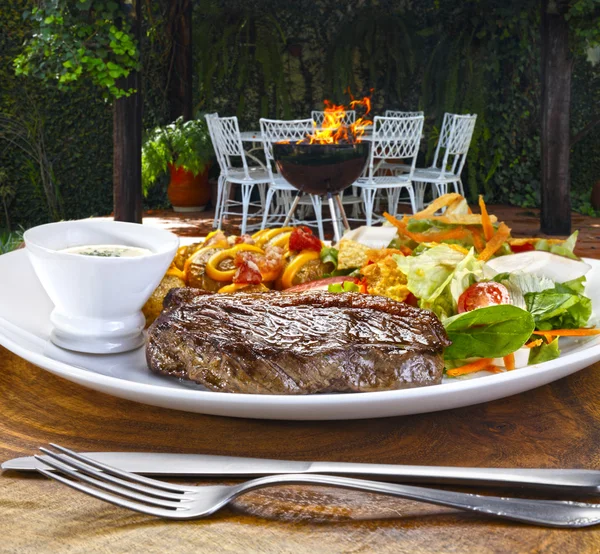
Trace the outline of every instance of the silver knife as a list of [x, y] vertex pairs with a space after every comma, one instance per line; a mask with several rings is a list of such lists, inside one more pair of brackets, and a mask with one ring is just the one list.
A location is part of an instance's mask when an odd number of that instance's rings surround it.
[[[504, 468], [480, 468], [437, 466], [419, 466], [334, 462], [308, 462], [193, 454], [151, 453], [138, 452], [96, 452], [85, 454], [97, 461], [128, 471], [148, 475], [202, 477], [238, 478], [291, 473], [310, 474], [314, 473], [347, 476], [389, 481], [446, 484], [524, 487], [585, 494], [598, 494], [600, 490], [600, 471], [580, 469], [526, 469]], [[1, 466], [3, 470], [14, 470], [33, 471], [42, 465], [34, 457], [22, 457], [6, 461]]]

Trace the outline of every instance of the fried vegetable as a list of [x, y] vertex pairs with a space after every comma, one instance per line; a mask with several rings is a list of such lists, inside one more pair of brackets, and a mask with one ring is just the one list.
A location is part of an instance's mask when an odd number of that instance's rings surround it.
[[161, 314], [163, 307], [163, 301], [168, 292], [172, 289], [185, 287], [185, 283], [183, 279], [168, 272], [167, 273], [143, 307], [142, 311], [146, 319], [146, 328]]

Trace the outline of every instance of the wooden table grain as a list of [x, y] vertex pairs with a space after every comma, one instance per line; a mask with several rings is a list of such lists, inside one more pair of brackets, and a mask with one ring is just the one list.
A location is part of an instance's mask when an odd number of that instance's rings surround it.
[[[52, 441], [80, 450], [183, 452], [293, 459], [441, 465], [600, 468], [600, 365], [593, 366], [552, 384], [505, 399], [470, 407], [429, 414], [372, 420], [309, 422], [266, 421], [207, 416], [158, 408], [123, 400], [89, 390], [39, 369], [0, 347], [0, 460], [36, 453], [37, 447]], [[591, 553], [600, 551], [600, 529], [569, 530], [548, 529], [488, 519], [480, 516], [403, 500], [326, 488], [294, 486], [262, 490], [248, 495], [210, 519], [187, 522], [167, 522], [102, 503], [35, 474], [4, 472], [0, 479], [0, 552], [30, 553], [47, 552], [89, 553], [94, 552], [220, 552], [301, 553], [334, 552], [363, 553], [380, 552], [421, 554], [443, 552], [474, 553], [534, 552]]]

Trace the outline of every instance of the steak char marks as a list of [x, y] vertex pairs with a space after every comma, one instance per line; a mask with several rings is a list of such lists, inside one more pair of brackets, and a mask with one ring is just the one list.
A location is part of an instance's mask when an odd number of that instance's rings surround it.
[[149, 329], [146, 354], [149, 367], [157, 373], [192, 380], [214, 391], [263, 394], [305, 394], [335, 392], [359, 392], [389, 390], [437, 384], [441, 382], [443, 369], [443, 349], [450, 344], [442, 325], [434, 314], [383, 297], [351, 293], [334, 294], [325, 292], [212, 294], [189, 288], [172, 290], [165, 300], [165, 310]]

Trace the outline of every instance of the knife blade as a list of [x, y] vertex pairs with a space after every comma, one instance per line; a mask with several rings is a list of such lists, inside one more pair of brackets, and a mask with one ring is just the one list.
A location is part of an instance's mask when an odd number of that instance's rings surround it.
[[[92, 452], [84, 454], [95, 460], [130, 472], [158, 476], [173, 476], [236, 478], [292, 473], [314, 473], [366, 478], [386, 481], [446, 484], [525, 487], [584, 494], [598, 494], [600, 490], [600, 471], [581, 469], [476, 468], [441, 466], [422, 466], [337, 462], [311, 462], [194, 454], [155, 453], [143, 452]], [[43, 465], [33, 457], [22, 457], [6, 461], [1, 466], [3, 470], [35, 471]]]

